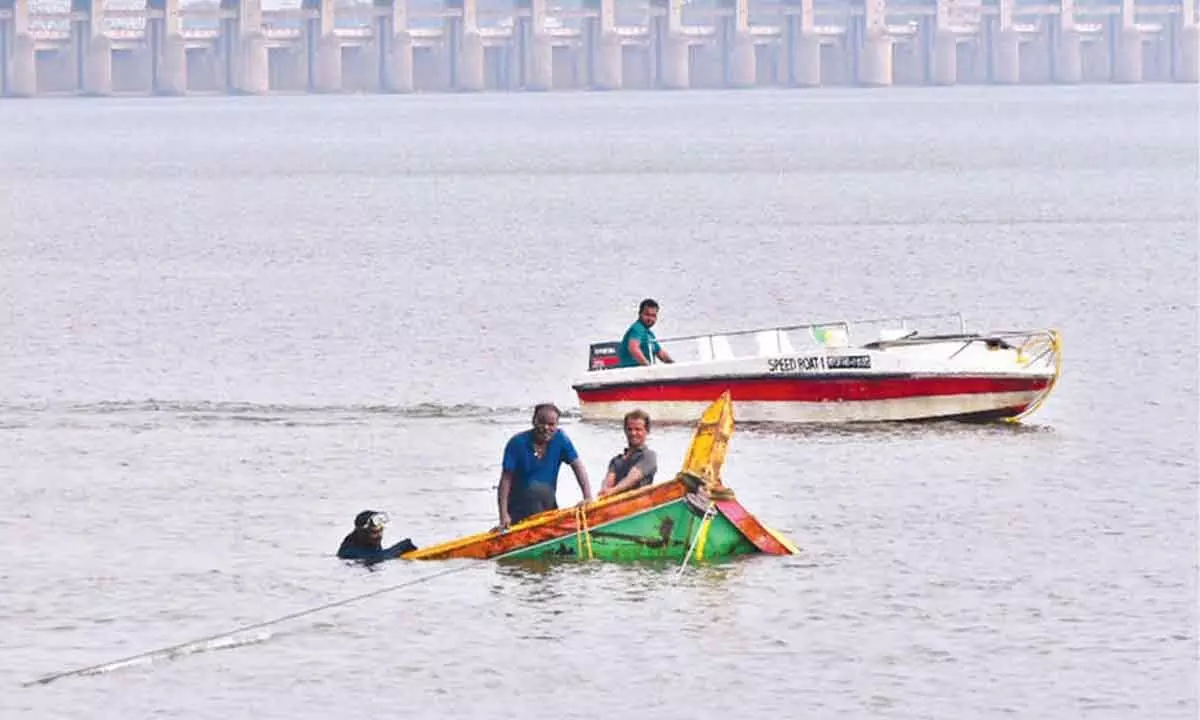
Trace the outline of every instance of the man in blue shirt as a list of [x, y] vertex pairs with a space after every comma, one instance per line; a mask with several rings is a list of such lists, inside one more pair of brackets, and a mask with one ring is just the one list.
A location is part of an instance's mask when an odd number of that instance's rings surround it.
[[651, 364], [653, 356], [666, 364], [674, 361], [659, 344], [651, 328], [656, 324], [659, 306], [655, 300], [648, 298], [640, 302], [638, 318], [629, 328], [622, 339], [618, 351], [619, 367], [628, 367]]
[[504, 452], [498, 494], [499, 528], [505, 528], [539, 512], [557, 508], [556, 493], [558, 472], [562, 464], [569, 464], [574, 472], [585, 501], [592, 500], [592, 495], [586, 470], [572, 442], [558, 426], [560, 415], [558, 408], [551, 404], [539, 404], [534, 411], [532, 429], [514, 435], [507, 443]]

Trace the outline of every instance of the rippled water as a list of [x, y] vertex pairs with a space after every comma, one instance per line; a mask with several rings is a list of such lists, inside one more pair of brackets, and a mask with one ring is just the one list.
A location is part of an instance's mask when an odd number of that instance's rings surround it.
[[[519, 96], [316, 97], [54, 100], [0, 104], [0, 500], [0, 648], [0, 714], [6, 717], [421, 717], [758, 717], [1196, 717], [1197, 583], [1197, 100], [1194, 87], [1113, 87]], [[569, 383], [583, 370], [587, 342], [621, 333], [644, 294], [662, 301], [661, 334], [905, 312], [962, 311], [975, 327], [1055, 326], [1065, 333], [1066, 375], [1047, 405], [1023, 427], [740, 428], [725, 473], [746, 507], [799, 543], [803, 554], [695, 568], [602, 565], [392, 564], [367, 573], [330, 556], [358, 509], [389, 509], [396, 530], [424, 545], [491, 526], [500, 450], [536, 401], [559, 401], [595, 481], [623, 440], [616, 426], [578, 422]], [[32, 678], [184, 642], [462, 567], [460, 571], [232, 638], [232, 647], [21, 689]], [[666, 463], [681, 460], [689, 429], [663, 426], [651, 438]], [[569, 473], [562, 474], [560, 502], [579, 498]]]

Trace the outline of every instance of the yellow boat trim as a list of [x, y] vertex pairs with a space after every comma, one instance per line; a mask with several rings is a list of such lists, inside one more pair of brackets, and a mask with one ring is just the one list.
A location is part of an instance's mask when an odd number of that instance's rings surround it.
[[763, 525], [764, 529], [776, 540], [793, 554], [799, 554], [801, 549], [797, 546], [785, 536], [783, 534], [768, 526]]
[[710, 512], [706, 512], [699, 529], [699, 535], [697, 539], [695, 554], [695, 558], [697, 562], [703, 560], [707, 537], [709, 533], [712, 519], [715, 515], [710, 508]]
[[1018, 423], [1036, 411], [1044, 404], [1059, 381], [1062, 371], [1062, 341], [1060, 332], [1056, 330], [1050, 330], [1050, 350], [1054, 355], [1054, 372], [1048, 385], [1042, 392], [1023, 412], [1006, 420], [1011, 423]]

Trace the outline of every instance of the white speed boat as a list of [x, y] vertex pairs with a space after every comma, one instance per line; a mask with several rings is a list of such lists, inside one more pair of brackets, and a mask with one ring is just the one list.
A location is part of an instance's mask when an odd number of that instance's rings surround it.
[[596, 342], [589, 347], [589, 369], [574, 385], [584, 419], [620, 419], [627, 411], [640, 407], [658, 421], [689, 421], [727, 389], [737, 404], [739, 422], [844, 423], [953, 419], [974, 421], [1022, 419], [1046, 401], [1061, 373], [1061, 335], [1054, 329], [969, 332], [960, 313], [810, 324], [663, 339], [659, 341], [676, 362], [627, 367], [617, 367], [617, 342]]

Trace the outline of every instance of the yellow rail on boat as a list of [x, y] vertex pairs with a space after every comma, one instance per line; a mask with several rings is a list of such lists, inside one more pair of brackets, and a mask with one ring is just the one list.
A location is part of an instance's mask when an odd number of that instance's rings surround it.
[[[1007, 422], [1016, 423], [1029, 416], [1041, 407], [1049, 397], [1061, 377], [1062, 369], [1062, 342], [1061, 333], [1057, 330], [1049, 330], [1049, 352], [1053, 353], [1054, 365], [1054, 372], [1046, 387], [1023, 412], [1011, 418], [1007, 418]], [[1027, 366], [1037, 359], [1027, 361]]]

